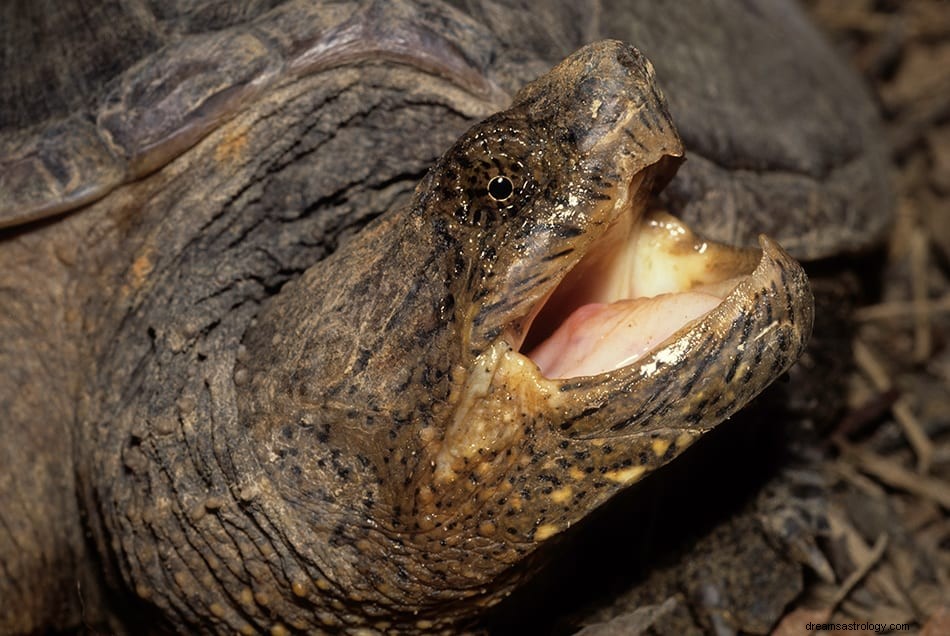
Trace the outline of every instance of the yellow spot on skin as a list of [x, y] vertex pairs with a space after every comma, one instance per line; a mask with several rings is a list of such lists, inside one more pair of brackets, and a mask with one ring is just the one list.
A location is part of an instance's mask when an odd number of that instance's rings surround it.
[[694, 436], [688, 433], [683, 433], [678, 436], [675, 442], [677, 450], [681, 451], [690, 445], [694, 440]]
[[654, 453], [657, 457], [661, 457], [665, 454], [668, 449], [670, 445], [669, 440], [663, 439], [655, 439], [652, 444], [652, 449]]
[[237, 129], [219, 144], [215, 150], [214, 157], [216, 162], [223, 163], [237, 162], [241, 160], [247, 149], [248, 144], [247, 131], [247, 125]]
[[127, 282], [123, 286], [121, 290], [123, 294], [127, 296], [140, 290], [155, 266], [152, 260], [154, 249], [150, 246], [146, 246], [140, 254], [135, 259], [128, 270], [127, 277]]
[[509, 507], [517, 513], [521, 512], [522, 508], [523, 502], [520, 496], [512, 496], [509, 500]]
[[609, 480], [622, 484], [627, 484], [637, 480], [645, 473], [646, 469], [644, 466], [633, 466], [628, 468], [614, 471], [607, 472], [604, 476]]
[[585, 473], [577, 467], [571, 467], [569, 470], [569, 476], [573, 479], [579, 481], [583, 480], [585, 477]]
[[151, 590], [147, 587], [143, 585], [138, 585], [136, 588], [136, 593], [140, 598], [145, 599], [149, 598], [151, 595]]
[[419, 503], [425, 505], [431, 504], [435, 498], [434, 494], [431, 488], [424, 485], [419, 488], [418, 499]]
[[225, 608], [221, 605], [217, 603], [213, 603], [208, 607], [211, 614], [219, 618], [221, 618], [225, 613]]
[[596, 99], [592, 102], [590, 110], [592, 119], [596, 119], [598, 116], [600, 108], [602, 104], [602, 100]]
[[322, 578], [318, 578], [315, 582], [316, 587], [322, 591], [326, 591], [330, 589], [330, 584], [327, 580]]
[[489, 475], [492, 471], [494, 467], [491, 463], [483, 462], [476, 465], [475, 472], [478, 477], [483, 478]]
[[276, 623], [271, 627], [270, 632], [271, 636], [289, 636], [290, 632], [285, 626], [280, 623]]
[[252, 591], [250, 588], [244, 587], [240, 593], [239, 599], [242, 604], [247, 605], [251, 605], [254, 601], [254, 596]]
[[437, 439], [438, 435], [438, 430], [434, 427], [426, 427], [421, 429], [419, 433], [420, 439], [424, 444], [428, 444]]
[[255, 629], [250, 625], [245, 623], [240, 627], [239, 631], [242, 636], [253, 636], [255, 633]]
[[153, 264], [151, 260], [151, 249], [147, 249], [143, 253], [139, 255], [133, 263], [131, 269], [131, 280], [134, 289], [139, 288], [153, 268]]
[[489, 521], [484, 521], [479, 525], [478, 532], [481, 536], [486, 537], [490, 536], [494, 534], [496, 530], [496, 526], [493, 522]]
[[174, 573], [173, 577], [177, 586], [180, 588], [185, 588], [189, 587], [190, 581], [188, 575], [182, 571], [178, 571]]
[[558, 527], [552, 524], [545, 524], [538, 527], [534, 534], [534, 541], [543, 541], [551, 537], [559, 532]]
[[416, 622], [416, 627], [421, 630], [426, 630], [431, 629], [434, 625], [433, 621], [425, 620], [420, 620]]
[[254, 593], [254, 599], [259, 605], [266, 606], [270, 603], [270, 599], [266, 594], [261, 592]]
[[557, 504], [562, 504], [570, 500], [573, 494], [571, 486], [565, 486], [555, 490], [550, 495], [552, 501]]
[[294, 581], [291, 586], [292, 591], [295, 596], [300, 597], [305, 597], [307, 594], [307, 588], [306, 584], [300, 581]]

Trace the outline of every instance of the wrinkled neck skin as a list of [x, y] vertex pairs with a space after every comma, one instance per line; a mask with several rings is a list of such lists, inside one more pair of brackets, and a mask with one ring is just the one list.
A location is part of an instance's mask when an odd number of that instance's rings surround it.
[[361, 614], [417, 616], [422, 622], [439, 604], [466, 597], [495, 578], [501, 563], [467, 576], [457, 565], [471, 558], [458, 552], [473, 550], [468, 533], [458, 531], [447, 545], [432, 546], [418, 540], [419, 489], [431, 459], [425, 443], [451, 414], [456, 385], [467, 375], [458, 358], [460, 290], [454, 289], [461, 246], [419, 208], [404, 208], [381, 219], [278, 295], [247, 332], [236, 374], [244, 379], [237, 393], [241, 419], [269, 486], [280, 502], [268, 516], [308, 569], [304, 575]]
[[[510, 249], [509, 228], [467, 228], [446, 212], [442, 199], [426, 194], [437, 186], [431, 173], [419, 187], [413, 204], [380, 219], [277, 295], [246, 332], [235, 369], [240, 425], [246, 432], [254, 457], [238, 470], [246, 476], [256, 471], [272, 500], [259, 524], [272, 524], [297, 559], [301, 587], [316, 586], [322, 605], [355, 621], [379, 617], [377, 624], [424, 631], [448, 627], [503, 599], [532, 569], [523, 561], [537, 549], [538, 520], [555, 501], [561, 509], [548, 516], [563, 528], [580, 519], [587, 507], [571, 508], [570, 488], [536, 490], [535, 478], [548, 474], [555, 485], [554, 457], [564, 449], [548, 429], [558, 423], [558, 394], [542, 396], [518, 386], [542, 379], [526, 358], [511, 365], [502, 358], [511, 350], [493, 325], [492, 296], [509, 290], [503, 272], [492, 272], [493, 265], [525, 252]], [[524, 474], [527, 465], [536, 465], [541, 474]], [[550, 523], [541, 532], [554, 534]]]

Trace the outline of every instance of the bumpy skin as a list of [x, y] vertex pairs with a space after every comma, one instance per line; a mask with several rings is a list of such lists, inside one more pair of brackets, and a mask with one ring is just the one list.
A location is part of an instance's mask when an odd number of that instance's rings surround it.
[[[469, 124], [504, 105], [507, 94], [604, 29], [597, 24], [621, 24], [593, 7], [536, 13], [509, 6], [502, 19], [491, 19], [495, 4], [468, 3], [469, 17], [440, 3], [286, 3], [271, 14], [262, 2], [224, 9], [207, 3], [152, 15], [135, 3], [114, 3], [82, 21], [56, 4], [6, 2], [2, 24], [47, 24], [34, 56], [43, 68], [60, 68], [53, 43], [67, 25], [86, 24], [95, 37], [75, 39], [77, 73], [58, 74], [51, 84], [31, 64], [3, 58], [0, 208], [5, 216], [0, 275], [0, 402], [4, 416], [0, 494], [0, 597], [17, 611], [3, 615], [3, 630], [21, 632], [101, 620], [100, 577], [161, 609], [172, 625], [237, 630], [386, 622], [422, 629], [437, 616], [462, 619], [502, 595], [531, 569], [507, 567], [535, 550], [538, 514], [555, 530], [578, 519], [624, 484], [612, 482], [567, 511], [541, 513], [534, 503], [508, 527], [466, 513], [465, 470], [444, 464], [441, 491], [424, 493], [427, 454], [445, 437], [450, 406], [408, 403], [433, 390], [449, 397], [495, 348], [490, 329], [471, 329], [478, 294], [487, 247], [503, 260], [518, 257], [505, 230], [468, 227], [440, 192], [448, 178], [444, 162], [406, 208], [411, 189], [435, 159]], [[583, 444], [606, 426], [630, 427], [651, 411], [610, 399], [632, 388], [621, 376], [596, 387], [567, 386], [587, 394], [598, 417], [540, 437], [539, 445]], [[356, 397], [334, 400], [319, 364], [387, 369], [387, 361], [421, 358], [429, 363], [415, 375], [354, 378]], [[653, 422], [642, 441], [588, 455], [579, 469], [623, 468], [628, 459], [649, 469], [682, 449], [671, 442], [669, 456], [642, 459], [640, 443], [652, 446]], [[446, 500], [459, 522], [451, 531], [478, 544], [443, 545], [426, 525], [441, 521], [394, 505], [405, 496], [424, 507]], [[392, 299], [419, 298], [414, 311], [441, 318], [428, 334], [389, 305], [372, 300], [383, 281]], [[433, 287], [408, 275], [431, 257], [455, 288]], [[557, 465], [524, 473], [530, 495], [570, 469]], [[734, 403], [711, 419], [723, 418], [769, 379], [758, 374]], [[403, 322], [407, 337], [378, 342], [387, 321]], [[724, 348], [737, 332], [722, 324], [707, 331]], [[31, 225], [22, 223], [90, 202], [81, 212]], [[350, 236], [380, 212], [400, 209], [357, 238]], [[643, 168], [675, 148], [670, 131]], [[366, 267], [388, 253], [399, 256], [401, 268]], [[558, 147], [546, 169], [561, 169], [571, 149]], [[406, 450], [389, 469], [392, 430]], [[420, 222], [431, 214], [452, 214], [442, 229]], [[714, 422], [665, 417], [699, 432]], [[781, 271], [794, 269], [780, 252], [766, 246]], [[290, 285], [283, 284], [333, 252], [333, 256]], [[670, 391], [688, 387], [688, 377], [675, 374]], [[523, 437], [517, 440], [522, 458], [536, 456]], [[459, 245], [460, 260], [435, 262]], [[334, 301], [335, 284], [354, 292]], [[4, 27], [8, 39], [31, 31]], [[792, 360], [795, 345], [775, 357]], [[533, 425], [550, 419], [541, 408]]]

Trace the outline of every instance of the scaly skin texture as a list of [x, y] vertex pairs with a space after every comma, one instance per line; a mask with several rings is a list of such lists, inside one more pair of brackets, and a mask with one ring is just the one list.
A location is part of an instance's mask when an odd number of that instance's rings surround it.
[[[97, 552], [109, 567], [109, 577], [155, 607], [179, 629], [242, 632], [370, 626], [380, 630], [446, 630], [502, 599], [531, 569], [537, 549], [616, 493], [668, 461], [762, 390], [800, 355], [811, 326], [811, 301], [803, 273], [775, 244], [763, 238], [761, 263], [719, 309], [635, 365], [597, 377], [551, 382], [515, 352], [532, 309], [621, 214], [635, 213], [667, 178], [681, 149], [647, 63], [634, 49], [610, 41], [584, 49], [518, 94], [511, 108], [467, 132], [423, 179], [410, 203], [379, 219], [352, 239], [325, 224], [358, 225], [366, 216], [322, 216], [303, 219], [317, 241], [301, 251], [291, 235], [267, 226], [285, 222], [245, 174], [220, 171], [220, 163], [244, 161], [271, 139], [254, 136], [257, 121], [296, 105], [305, 110], [328, 94], [344, 95], [352, 78], [341, 72], [319, 87], [298, 82], [204, 141], [187, 161], [174, 162], [151, 179], [116, 190], [88, 213], [33, 233], [7, 236], [27, 266], [36, 260], [49, 268], [48, 291], [28, 305], [16, 306], [16, 270], [10, 269], [4, 331], [14, 336], [10, 357], [46, 329], [61, 329], [76, 348], [37, 352], [42, 365], [79, 371], [75, 376], [29, 369], [24, 390], [5, 394], [17, 425], [39, 416], [75, 424], [76, 436], [27, 441], [24, 448], [55, 444], [66, 459], [58, 472], [41, 475], [57, 493], [78, 489]], [[49, 606], [36, 597], [35, 561], [21, 560], [11, 582], [17, 597], [36, 604], [12, 628], [26, 632]], [[500, 206], [484, 199], [485, 180], [500, 163], [515, 182], [516, 197]], [[428, 90], [407, 72], [378, 74], [378, 90]], [[347, 202], [368, 216], [387, 198], [384, 192]], [[83, 541], [73, 527], [65, 558], [83, 562]], [[34, 509], [26, 498], [17, 510], [3, 512], [6, 525], [28, 518]], [[192, 191], [196, 167], [221, 188]], [[307, 261], [320, 261], [296, 281], [285, 279]], [[68, 464], [72, 450], [80, 483], [74, 486]], [[36, 240], [57, 253], [31, 252]], [[73, 514], [69, 501], [54, 514]]]

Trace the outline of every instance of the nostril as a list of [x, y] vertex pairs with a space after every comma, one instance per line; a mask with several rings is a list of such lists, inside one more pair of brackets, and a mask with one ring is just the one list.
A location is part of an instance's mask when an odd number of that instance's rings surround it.
[[629, 71], [640, 72], [643, 67], [643, 58], [638, 50], [628, 45], [620, 45], [617, 50], [616, 59], [621, 66]]

